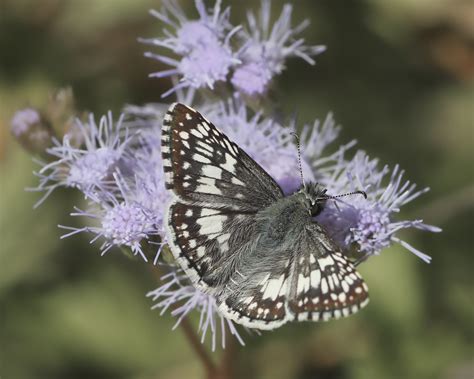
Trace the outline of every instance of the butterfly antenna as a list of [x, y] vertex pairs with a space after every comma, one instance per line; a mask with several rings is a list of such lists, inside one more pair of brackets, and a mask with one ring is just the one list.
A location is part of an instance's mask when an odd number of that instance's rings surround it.
[[301, 178], [301, 180], [303, 187], [306, 187], [303, 175], [302, 164], [301, 156], [300, 141], [299, 136], [294, 132], [290, 133], [294, 136], [297, 146], [298, 160], [299, 169]]
[[366, 200], [367, 199], [367, 195], [365, 191], [357, 190], [359, 191], [355, 191], [342, 194], [331, 196], [326, 196], [323, 198], [329, 199], [333, 199], [348, 196], [354, 195], [358, 194], [363, 196]]

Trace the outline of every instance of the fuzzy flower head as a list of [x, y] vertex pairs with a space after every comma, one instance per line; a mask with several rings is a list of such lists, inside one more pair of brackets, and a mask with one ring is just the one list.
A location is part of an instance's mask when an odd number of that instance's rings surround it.
[[16, 111], [11, 120], [11, 133], [26, 150], [32, 153], [44, 155], [46, 149], [52, 145], [53, 131], [49, 124], [35, 108], [26, 108]]
[[196, 0], [196, 8], [199, 14], [199, 20], [192, 20], [188, 19], [181, 7], [174, 0], [163, 1], [163, 9], [159, 11], [154, 11], [150, 13], [174, 31], [164, 29], [164, 36], [151, 39], [142, 39], [142, 42], [165, 48], [171, 51], [178, 58], [171, 58], [167, 56], [148, 52], [145, 55], [173, 67], [173, 68], [151, 74], [151, 77], [161, 77], [177, 76], [181, 77], [181, 82], [162, 95], [162, 98], [182, 88], [188, 87], [197, 88], [213, 88], [216, 82], [225, 81], [232, 66], [240, 62], [234, 56], [230, 46], [230, 38], [236, 33], [239, 28], [233, 28], [229, 22], [230, 8], [221, 11], [221, 0], [217, 0], [212, 10], [207, 11], [202, 0]]
[[152, 229], [153, 223], [151, 217], [147, 215], [145, 209], [138, 204], [128, 204], [123, 202], [117, 204], [106, 211], [101, 221], [103, 232], [105, 239], [110, 240], [112, 244], [119, 245], [125, 245], [131, 247], [132, 251], [136, 251], [141, 240], [147, 236]]
[[165, 188], [165, 181], [161, 151], [161, 133], [159, 127], [154, 127], [142, 133], [139, 140], [140, 147], [134, 151], [133, 169], [134, 183], [133, 191], [135, 199], [156, 215], [154, 216], [159, 219], [162, 226], [164, 219], [165, 207], [170, 199], [170, 194]]
[[65, 226], [60, 226], [69, 231], [63, 238], [82, 232], [92, 233], [93, 237], [91, 243], [102, 238], [101, 252], [103, 256], [113, 247], [128, 247], [133, 254], [141, 256], [145, 261], [149, 261], [149, 251], [153, 244], [157, 246], [154, 256], [153, 262], [156, 263], [166, 239], [163, 222], [164, 209], [166, 202], [165, 197], [166, 193], [162, 184], [157, 178], [145, 179], [145, 176], [136, 176], [133, 182], [116, 172], [114, 176], [114, 181], [117, 191], [100, 194], [94, 194], [89, 197], [90, 205], [89, 209], [85, 211], [78, 209], [70, 215], [83, 217], [87, 219], [87, 226], [76, 228]]
[[124, 154], [128, 156], [127, 163], [124, 170], [118, 170], [114, 172], [113, 179], [108, 186], [102, 186], [88, 196], [91, 204], [90, 209], [86, 211], [79, 210], [71, 215], [87, 217], [91, 225], [81, 228], [65, 228], [71, 230], [66, 236], [80, 232], [88, 232], [94, 234], [93, 241], [101, 237], [104, 241], [101, 247], [102, 254], [106, 253], [112, 247], [128, 247], [135, 255], [139, 255], [148, 262], [147, 254], [152, 244], [157, 246], [154, 259], [155, 264], [166, 241], [166, 235], [164, 229], [164, 218], [165, 210], [170, 195], [165, 189], [160, 147], [160, 132], [156, 125], [143, 130], [137, 135], [132, 144], [124, 146]]
[[235, 88], [242, 93], [249, 95], [264, 94], [268, 88], [274, 75], [273, 71], [265, 61], [261, 60], [262, 61], [250, 61], [238, 67], [234, 72], [231, 81]]
[[[316, 118], [312, 124], [304, 124], [301, 131], [300, 137], [303, 172], [304, 175], [309, 181], [314, 180], [326, 187], [330, 186], [335, 172], [346, 164], [345, 153], [356, 144], [355, 139], [336, 148], [335, 142], [339, 136], [341, 128], [337, 126], [332, 113], [329, 113], [322, 122]], [[305, 173], [312, 172], [312, 176]]]
[[11, 130], [13, 135], [17, 137], [29, 131], [32, 126], [41, 122], [41, 117], [38, 111], [32, 108], [27, 108], [19, 110], [15, 113], [11, 121]]
[[126, 160], [125, 148], [131, 139], [126, 131], [122, 130], [122, 117], [115, 123], [110, 112], [107, 116], [102, 117], [97, 125], [92, 114], [89, 118], [89, 122], [85, 124], [77, 120], [77, 130], [81, 135], [84, 142], [83, 146], [78, 148], [71, 141], [71, 136], [67, 133], [61, 142], [54, 140], [54, 146], [46, 151], [56, 159], [52, 162], [44, 165], [36, 175], [40, 178], [40, 183], [36, 190], [46, 192], [45, 196], [41, 199], [37, 205], [43, 201], [53, 190], [61, 186], [79, 189], [86, 197], [90, 196], [99, 188], [105, 189], [111, 185], [112, 175]]
[[105, 146], [91, 151], [88, 153], [78, 158], [70, 167], [69, 173], [66, 178], [66, 186], [71, 187], [76, 187], [85, 192], [108, 177], [111, 171], [120, 158], [120, 151], [115, 150], [112, 148]]
[[248, 28], [240, 33], [244, 43], [239, 54], [239, 59], [243, 62], [235, 68], [231, 81], [238, 91], [248, 95], [261, 95], [267, 90], [274, 76], [279, 74], [284, 70], [286, 58], [299, 57], [313, 65], [314, 61], [311, 57], [325, 51], [325, 46], [306, 46], [303, 38], [297, 38], [298, 34], [306, 28], [310, 23], [306, 20], [295, 27], [291, 26], [292, 4], [285, 4], [278, 20], [271, 26], [270, 22], [271, 8], [271, 0], [262, 0], [260, 13], [257, 17], [252, 11], [247, 13]]
[[[413, 228], [434, 232], [440, 232], [439, 228], [425, 224], [420, 220], [410, 220], [396, 221], [395, 216], [402, 206], [413, 200], [429, 190], [427, 188], [416, 191], [416, 185], [403, 180], [404, 172], [397, 166], [391, 171], [386, 165], [381, 171], [377, 168], [379, 160], [370, 158], [363, 152], [358, 152], [353, 159], [336, 172], [329, 187], [333, 194], [337, 194], [362, 189], [366, 191], [369, 198], [365, 199], [361, 196], [353, 196], [350, 200], [338, 201], [336, 206], [335, 202], [330, 202], [318, 220], [325, 226], [335, 240], [345, 249], [349, 249], [355, 245], [362, 259], [379, 254], [382, 250], [395, 242], [400, 244], [426, 262], [430, 263], [431, 257], [419, 251], [395, 235], [400, 229]], [[386, 175], [390, 175], [388, 181]]]

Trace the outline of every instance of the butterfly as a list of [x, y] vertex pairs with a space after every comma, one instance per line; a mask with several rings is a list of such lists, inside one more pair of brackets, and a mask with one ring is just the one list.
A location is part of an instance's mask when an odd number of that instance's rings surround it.
[[358, 311], [368, 303], [368, 288], [353, 264], [344, 255], [322, 226], [313, 219], [323, 210], [329, 195], [317, 184], [311, 182], [287, 197], [273, 178], [243, 150], [197, 111], [181, 103], [174, 103], [165, 114], [162, 129], [162, 157], [167, 189], [173, 193], [165, 221], [170, 250], [195, 287], [215, 298], [219, 311], [226, 317], [249, 328], [273, 329], [293, 320], [325, 321], [347, 316]]

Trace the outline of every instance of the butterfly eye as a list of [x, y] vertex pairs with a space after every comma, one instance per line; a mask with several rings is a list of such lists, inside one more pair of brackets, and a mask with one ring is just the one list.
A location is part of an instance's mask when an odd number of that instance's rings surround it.
[[321, 203], [316, 203], [318, 202], [314, 203], [313, 202], [311, 209], [311, 216], [314, 217], [320, 214], [323, 209], [323, 207]]

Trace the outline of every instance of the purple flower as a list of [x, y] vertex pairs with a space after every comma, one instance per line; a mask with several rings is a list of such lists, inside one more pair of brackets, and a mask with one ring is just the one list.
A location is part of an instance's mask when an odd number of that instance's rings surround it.
[[32, 126], [41, 122], [41, 117], [38, 111], [32, 108], [26, 108], [16, 112], [12, 118], [11, 123], [11, 130], [14, 136], [18, 137], [25, 133], [29, 131]]
[[236, 68], [232, 76], [231, 82], [237, 90], [245, 94], [251, 95], [262, 94], [266, 92], [270, 84], [274, 74], [268, 64], [263, 60], [261, 61], [248, 61], [247, 63], [243, 64]]
[[91, 114], [88, 123], [84, 124], [77, 119], [76, 124], [76, 132], [80, 134], [84, 143], [82, 147], [76, 147], [70, 142], [77, 137], [66, 134], [61, 142], [54, 140], [54, 146], [46, 151], [56, 160], [44, 165], [36, 174], [40, 180], [39, 186], [34, 190], [47, 192], [39, 201], [36, 206], [42, 203], [53, 190], [61, 186], [77, 188], [87, 197], [91, 196], [98, 188], [105, 190], [114, 185], [112, 176], [127, 159], [125, 148], [131, 139], [127, 131], [122, 129], [122, 117], [114, 124], [111, 113], [101, 119], [98, 126]]
[[178, 318], [173, 328], [177, 327], [183, 319], [192, 311], [197, 310], [200, 314], [198, 331], [201, 335], [201, 341], [203, 344], [209, 330], [211, 335], [212, 349], [215, 352], [218, 330], [220, 330], [222, 348], [225, 348], [227, 330], [239, 341], [241, 345], [245, 345], [234, 324], [232, 321], [222, 316], [218, 311], [215, 299], [211, 296], [200, 291], [190, 284], [187, 275], [180, 269], [176, 269], [172, 267], [171, 272], [161, 277], [165, 283], [155, 290], [148, 293], [147, 296], [152, 298], [156, 302], [152, 309], [161, 309], [161, 315], [171, 308], [171, 314]]
[[52, 144], [52, 140], [54, 132], [50, 124], [36, 109], [30, 108], [26, 108], [16, 112], [11, 119], [11, 130], [12, 134], [25, 150], [34, 154], [44, 156], [46, 151]]
[[[324, 46], [306, 46], [303, 38], [297, 38], [298, 34], [308, 26], [308, 21], [304, 21], [295, 27], [291, 25], [292, 5], [285, 5], [279, 18], [272, 26], [270, 22], [270, 0], [262, 0], [259, 17], [249, 11], [247, 31], [241, 30], [241, 26], [234, 27], [229, 23], [230, 7], [221, 12], [221, 1], [217, 0], [212, 10], [208, 13], [202, 1], [196, 1], [196, 7], [200, 16], [198, 20], [189, 20], [175, 1], [165, 1], [162, 11], [152, 11], [151, 14], [175, 31], [164, 30], [164, 36], [150, 39], [142, 39], [143, 42], [171, 50], [176, 58], [148, 52], [145, 55], [173, 67], [172, 68], [151, 74], [152, 77], [161, 77], [178, 76], [182, 80], [162, 95], [164, 97], [182, 88], [214, 88], [215, 83], [226, 81], [231, 74], [231, 82], [238, 91], [248, 95], [261, 95], [267, 90], [274, 76], [280, 74], [285, 67], [285, 60], [290, 57], [299, 57], [314, 65], [312, 57], [324, 51]], [[231, 37], [239, 32], [241, 45], [234, 54], [230, 44]]]
[[335, 169], [332, 165], [330, 169], [327, 168], [329, 162], [335, 163], [340, 162], [345, 152], [356, 144], [355, 140], [340, 146], [335, 152], [328, 154], [327, 150], [328, 146], [334, 143], [340, 135], [341, 127], [336, 125], [333, 115], [329, 113], [321, 124], [320, 120], [316, 119], [312, 124], [304, 124], [300, 137], [301, 143], [301, 151], [302, 155], [309, 164], [315, 173], [317, 180], [321, 182], [325, 176], [322, 174], [325, 172], [331, 172]]
[[[77, 208], [71, 215], [76, 216], [86, 217], [92, 225], [79, 228], [60, 226], [71, 231], [61, 237], [63, 238], [82, 232], [92, 233], [94, 236], [91, 243], [101, 238], [105, 241], [101, 245], [102, 256], [113, 247], [128, 247], [134, 255], [139, 255], [148, 262], [147, 253], [151, 244], [158, 245], [153, 262], [155, 264], [166, 241], [163, 222], [163, 217], [168, 196], [165, 190], [160, 171], [156, 169], [158, 175], [154, 176], [152, 171], [148, 172], [148, 177], [144, 171], [137, 173], [133, 182], [118, 173], [114, 173], [114, 185], [117, 190], [103, 193], [94, 193], [89, 196], [90, 206], [88, 210], [84, 211]], [[136, 167], [138, 171], [141, 167]]]
[[[330, 186], [334, 174], [339, 168], [347, 163], [344, 157], [345, 153], [355, 145], [357, 141], [353, 140], [334, 149], [334, 143], [339, 136], [341, 127], [336, 125], [332, 113], [329, 113], [321, 124], [320, 120], [316, 119], [312, 124], [307, 124], [303, 125], [300, 137], [303, 170], [306, 179], [315, 181], [320, 183], [324, 186]], [[328, 151], [332, 145], [332, 152]], [[311, 172], [312, 176], [305, 174]]]
[[88, 217], [90, 221], [95, 220], [95, 225], [78, 228], [62, 227], [72, 231], [64, 237], [81, 232], [89, 232], [95, 234], [93, 241], [103, 237], [104, 242], [101, 247], [102, 254], [106, 253], [109, 249], [115, 246], [130, 248], [135, 255], [139, 254], [147, 262], [146, 252], [151, 244], [159, 245], [153, 262], [156, 263], [162, 248], [166, 241], [166, 236], [163, 223], [166, 206], [169, 201], [169, 193], [165, 189], [160, 147], [160, 130], [158, 126], [152, 124], [135, 135], [132, 143], [115, 146], [122, 156], [127, 157], [126, 164], [117, 166], [113, 174], [113, 180], [109, 181], [106, 186], [102, 185], [96, 186], [94, 191], [81, 189], [86, 195], [91, 203], [91, 208], [87, 211], [77, 210], [72, 216], [83, 216]]
[[432, 259], [395, 235], [400, 229], [414, 228], [432, 232], [438, 232], [442, 230], [437, 227], [425, 224], [420, 220], [408, 220], [398, 221], [394, 220], [395, 214], [399, 212], [401, 207], [429, 190], [428, 188], [416, 191], [416, 185], [403, 180], [404, 171], [400, 170], [397, 165], [392, 171], [385, 165], [381, 171], [377, 168], [378, 160], [369, 158], [364, 152], [359, 151], [352, 160], [336, 171], [327, 186], [333, 195], [361, 189], [367, 192], [367, 200], [360, 196], [355, 196], [346, 201], [328, 202], [328, 206], [318, 219], [325, 226], [332, 236], [343, 248], [348, 249], [355, 243], [362, 259], [379, 254], [382, 250], [395, 242], [400, 244], [426, 262]]
[[230, 67], [235, 61], [230, 50], [227, 46], [221, 46], [217, 43], [213, 45], [208, 44], [199, 49], [195, 49], [181, 60], [178, 68], [183, 75], [183, 82], [188, 83], [192, 87], [197, 88], [208, 87], [213, 90], [214, 83], [218, 81], [224, 81], [229, 73]]
[[221, 1], [217, 0], [212, 10], [208, 13], [202, 0], [197, 0], [196, 5], [199, 15], [199, 20], [189, 20], [176, 2], [171, 0], [163, 2], [163, 9], [159, 11], [151, 11], [152, 15], [175, 31], [164, 29], [164, 37], [140, 40], [143, 42], [162, 47], [172, 51], [178, 58], [171, 58], [164, 55], [148, 52], [144, 55], [174, 67], [170, 69], [157, 72], [150, 75], [152, 77], [158, 77], [181, 76], [181, 82], [161, 96], [165, 97], [182, 88], [190, 87], [195, 88], [202, 88], [206, 87], [213, 89], [216, 82], [225, 81], [230, 71], [231, 67], [240, 62], [235, 57], [230, 46], [230, 39], [240, 28], [233, 28], [229, 21], [230, 7], [221, 12]]
[[124, 202], [114, 204], [111, 208], [105, 211], [101, 220], [101, 232], [103, 236], [108, 242], [106, 242], [107, 247], [103, 251], [104, 254], [111, 246], [126, 246], [130, 247], [133, 253], [139, 252], [146, 261], [145, 255], [142, 252], [140, 243], [142, 239], [146, 238], [154, 232], [154, 224], [152, 214], [148, 214], [145, 208], [137, 203], [130, 203]]
[[248, 29], [240, 31], [240, 35], [244, 42], [238, 56], [242, 63], [235, 68], [231, 81], [237, 90], [248, 95], [261, 95], [267, 90], [274, 76], [279, 74], [285, 69], [285, 60], [290, 57], [299, 57], [313, 65], [314, 61], [311, 57], [324, 51], [325, 47], [320, 45], [314, 46], [306, 46], [303, 39], [296, 36], [310, 24], [307, 19], [295, 27], [291, 27], [292, 4], [285, 4], [279, 18], [272, 26], [270, 25], [271, 7], [271, 0], [262, 0], [260, 12], [258, 18], [253, 12], [248, 12], [247, 16], [248, 22]]

